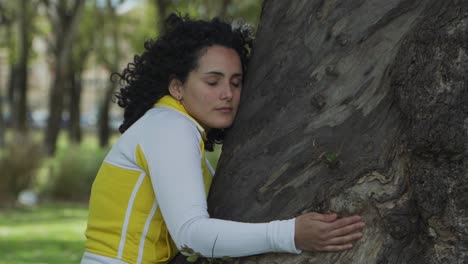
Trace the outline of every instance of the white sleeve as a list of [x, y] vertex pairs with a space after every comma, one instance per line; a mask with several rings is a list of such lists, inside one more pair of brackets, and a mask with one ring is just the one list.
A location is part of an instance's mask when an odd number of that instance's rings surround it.
[[234, 257], [258, 254], [268, 252], [281, 252], [298, 253], [302, 252], [296, 249], [294, 243], [294, 233], [295, 219], [265, 223], [243, 223], [209, 218], [201, 168], [200, 134], [190, 120], [183, 118], [165, 120], [164, 127], [147, 134], [141, 141], [141, 146], [147, 161], [151, 178], [157, 201], [169, 231], [178, 248], [186, 246], [207, 257], [218, 257], [229, 256]]

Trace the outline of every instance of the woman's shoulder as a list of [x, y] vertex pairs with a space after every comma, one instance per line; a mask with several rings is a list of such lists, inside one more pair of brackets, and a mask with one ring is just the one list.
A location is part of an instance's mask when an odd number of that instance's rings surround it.
[[184, 144], [190, 143], [198, 145], [202, 138], [196, 126], [191, 119], [187, 117], [175, 110], [161, 107], [162, 108], [153, 108], [149, 110], [141, 118], [125, 131], [113, 147], [111, 152], [120, 153], [127, 153], [128, 158], [134, 157], [134, 151], [138, 145], [146, 149], [150, 149], [155, 145], [161, 146], [169, 142], [184, 142]]
[[149, 110], [122, 135], [126, 137], [143, 139], [149, 137], [153, 138], [162, 136], [164, 138], [182, 136], [192, 136], [198, 140], [201, 138], [199, 129], [196, 123], [190, 118], [176, 110], [164, 107], [156, 107]]
[[147, 112], [143, 117], [143, 123], [147, 126], [153, 126], [159, 129], [170, 128], [175, 129], [179, 128], [186, 129], [190, 128], [197, 132], [197, 124], [190, 118], [184, 114], [174, 109], [166, 107], [154, 107]]

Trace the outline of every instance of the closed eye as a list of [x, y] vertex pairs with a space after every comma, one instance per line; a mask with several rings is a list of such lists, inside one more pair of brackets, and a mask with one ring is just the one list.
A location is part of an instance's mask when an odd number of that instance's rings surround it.
[[241, 87], [241, 82], [231, 82], [231, 85], [237, 88], [240, 87]]
[[236, 77], [231, 79], [231, 84], [232, 86], [237, 88], [242, 86], [242, 78], [239, 76], [234, 76]]

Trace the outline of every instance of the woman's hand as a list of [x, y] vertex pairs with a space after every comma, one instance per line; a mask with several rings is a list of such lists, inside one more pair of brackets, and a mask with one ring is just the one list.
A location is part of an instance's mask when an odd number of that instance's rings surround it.
[[360, 232], [365, 225], [360, 216], [354, 216], [337, 219], [337, 214], [321, 214], [313, 212], [301, 215], [296, 218], [295, 227], [295, 242], [296, 248], [308, 251], [338, 251], [348, 249], [352, 247], [352, 242], [360, 238], [364, 235]]

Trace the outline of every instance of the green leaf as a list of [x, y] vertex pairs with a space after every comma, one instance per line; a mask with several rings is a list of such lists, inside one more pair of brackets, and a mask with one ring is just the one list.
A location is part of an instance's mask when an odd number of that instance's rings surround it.
[[181, 248], [180, 252], [182, 253], [186, 253], [188, 255], [193, 255], [195, 253], [194, 250], [185, 245]]
[[198, 260], [199, 256], [195, 255], [190, 255], [192, 256], [188, 256], [187, 259], [188, 262], [194, 263]]
[[332, 162], [336, 160], [337, 158], [336, 154], [332, 152], [327, 152], [325, 153], [325, 157], [328, 161]]

